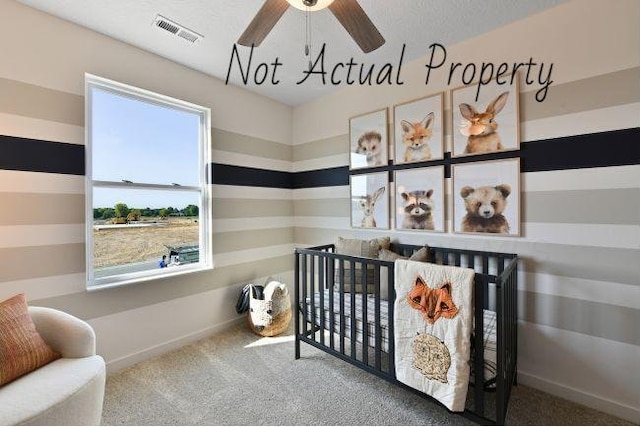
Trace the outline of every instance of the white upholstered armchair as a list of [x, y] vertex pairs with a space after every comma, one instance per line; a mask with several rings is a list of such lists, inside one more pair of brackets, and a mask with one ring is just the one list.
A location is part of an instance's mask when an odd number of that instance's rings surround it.
[[96, 354], [95, 333], [89, 324], [69, 314], [53, 309], [41, 307], [29, 307], [29, 313], [42, 339], [54, 350], [60, 353], [62, 357], [5, 385], [0, 388], [0, 425], [14, 425], [18, 424], [37, 425], [100, 425], [105, 383], [105, 363], [102, 357]]

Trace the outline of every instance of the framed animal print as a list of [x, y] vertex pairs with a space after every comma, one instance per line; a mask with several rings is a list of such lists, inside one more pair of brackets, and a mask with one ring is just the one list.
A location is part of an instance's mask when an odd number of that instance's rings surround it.
[[366, 228], [389, 229], [389, 185], [387, 172], [381, 172], [377, 173], [350, 175], [351, 223], [352, 227], [357, 228]]
[[370, 167], [387, 166], [388, 162], [388, 115], [387, 108], [358, 116], [350, 119], [350, 169], [366, 168]]
[[395, 171], [394, 179], [396, 190], [396, 199], [395, 228], [399, 230], [445, 232], [445, 201], [444, 166], [435, 167], [415, 168]]
[[394, 159], [395, 164], [419, 162], [439, 159], [443, 158], [444, 135], [443, 122], [443, 92], [435, 95], [430, 96], [394, 106], [394, 137], [395, 142]]
[[480, 87], [476, 84], [452, 90], [452, 100], [453, 148], [452, 157], [474, 155], [512, 150], [516, 150], [520, 147], [518, 99], [518, 77], [516, 73], [511, 84], [511, 76], [504, 77], [506, 84], [499, 85], [496, 81]]
[[475, 233], [520, 236], [520, 158], [511, 159], [457, 164], [452, 165], [453, 187], [453, 231], [459, 233]]

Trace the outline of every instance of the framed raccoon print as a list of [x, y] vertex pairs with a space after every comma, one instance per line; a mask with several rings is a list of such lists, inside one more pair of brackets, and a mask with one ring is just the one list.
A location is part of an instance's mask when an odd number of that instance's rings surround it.
[[443, 92], [434, 95], [394, 106], [394, 163], [397, 164], [418, 162], [441, 159], [443, 158], [444, 135], [443, 122]]
[[516, 236], [520, 236], [520, 158], [457, 164], [452, 165], [453, 187], [453, 226], [454, 232], [465, 233], [498, 234]]
[[395, 221], [397, 230], [407, 230], [441, 232], [445, 232], [445, 201], [444, 170], [443, 166], [396, 170], [394, 177], [396, 192], [395, 198], [396, 202]]
[[388, 110], [386, 108], [362, 115], [350, 119], [350, 129], [349, 133], [350, 145], [350, 169], [366, 168], [370, 167], [387, 166], [388, 162]]
[[453, 148], [452, 157], [474, 155], [520, 149], [519, 122], [519, 111], [518, 74], [503, 77], [498, 85], [496, 81], [479, 86], [475, 84], [452, 90], [451, 94], [453, 137]]
[[351, 222], [351, 226], [355, 228], [366, 228], [389, 229], [389, 191], [388, 172], [381, 172], [377, 173], [350, 175]]

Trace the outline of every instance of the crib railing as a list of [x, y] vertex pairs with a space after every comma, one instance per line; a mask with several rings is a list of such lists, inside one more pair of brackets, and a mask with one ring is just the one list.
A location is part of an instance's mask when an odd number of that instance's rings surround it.
[[[295, 284], [294, 295], [296, 303], [295, 330], [295, 358], [300, 359], [300, 343], [305, 342], [374, 374], [405, 387], [395, 379], [394, 355], [394, 262], [336, 254], [334, 244], [295, 250]], [[432, 263], [470, 268], [476, 271], [474, 289], [474, 343], [475, 352], [473, 385], [468, 389], [472, 395], [472, 407], [464, 412], [466, 416], [478, 422], [504, 424], [512, 384], [517, 380], [517, 255], [511, 254], [431, 247], [429, 259]], [[484, 348], [484, 309], [495, 311], [497, 318], [497, 373], [495, 381], [495, 405], [487, 405], [485, 401]], [[396, 244], [390, 249], [408, 257], [423, 246]], [[338, 303], [338, 316], [334, 315]]]

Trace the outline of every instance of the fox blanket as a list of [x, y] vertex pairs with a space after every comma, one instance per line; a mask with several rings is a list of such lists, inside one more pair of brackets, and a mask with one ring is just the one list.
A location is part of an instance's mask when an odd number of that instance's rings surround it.
[[395, 263], [395, 282], [396, 298], [394, 306], [395, 360], [396, 378], [401, 382], [434, 397], [452, 411], [464, 411], [469, 378], [470, 339], [473, 321], [473, 291], [474, 269], [446, 266], [398, 259]]

